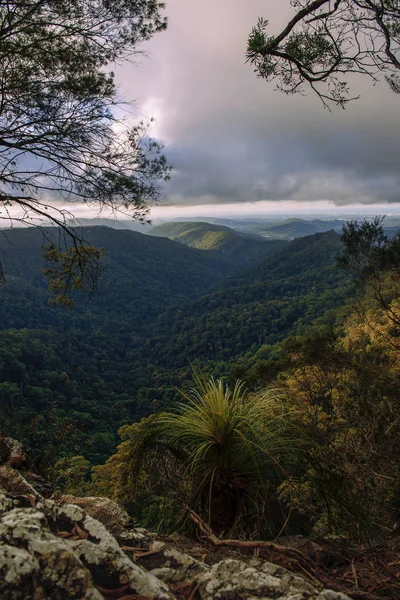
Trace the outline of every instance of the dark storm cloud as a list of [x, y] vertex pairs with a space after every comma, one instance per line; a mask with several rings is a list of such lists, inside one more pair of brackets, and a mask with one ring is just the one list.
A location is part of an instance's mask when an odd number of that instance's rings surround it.
[[117, 73], [123, 87], [136, 97], [145, 117], [154, 114], [157, 120], [154, 133], [165, 142], [167, 156], [174, 169], [173, 177], [166, 190], [169, 203], [195, 204], [203, 201], [220, 203], [265, 200], [331, 200], [340, 206], [354, 201], [364, 203], [399, 202], [400, 170], [399, 136], [400, 130], [400, 98], [389, 91], [384, 83], [373, 88], [368, 81], [352, 81], [354, 91], [362, 93], [362, 99], [342, 111], [338, 109], [331, 114], [324, 110], [316, 97], [287, 97], [274, 91], [274, 86], [258, 80], [244, 61], [247, 34], [260, 15], [270, 17], [272, 31], [276, 31], [285, 24], [291, 12], [289, 0], [211, 0], [195, 3], [188, 0], [169, 0], [166, 11], [170, 19], [169, 30], [155, 38], [148, 46], [152, 58], [143, 61], [140, 69], [125, 68]]

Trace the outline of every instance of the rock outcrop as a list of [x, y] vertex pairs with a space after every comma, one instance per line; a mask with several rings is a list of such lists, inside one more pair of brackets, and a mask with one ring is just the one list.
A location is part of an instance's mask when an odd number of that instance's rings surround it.
[[[171, 600], [175, 598], [195, 600], [347, 600], [348, 596], [321, 587], [283, 568], [261, 559], [240, 556], [219, 558], [212, 564], [206, 564], [203, 546], [186, 546], [172, 538], [161, 540], [145, 531], [123, 528], [125, 515], [103, 499], [91, 498], [87, 505], [80, 499], [80, 505], [52, 500], [42, 498], [22, 476], [9, 468], [3, 466], [0, 481], [0, 599], [5, 600], [100, 600], [112, 598], [124, 600]], [[103, 523], [93, 517], [97, 509], [104, 518], [105, 505], [110, 515], [119, 515], [116, 520], [103, 518]], [[111, 532], [117, 526], [117, 531], [114, 536]]]
[[78, 497], [71, 495], [64, 495], [60, 497], [60, 502], [63, 504], [74, 504], [84, 509], [87, 514], [101, 522], [109, 531], [116, 532], [120, 531], [127, 527], [130, 524], [131, 520], [128, 514], [117, 504], [108, 498], [90, 497]]
[[0, 464], [4, 464], [13, 468], [19, 469], [27, 465], [27, 458], [23, 450], [22, 444], [18, 441], [10, 437], [5, 437], [0, 434]]

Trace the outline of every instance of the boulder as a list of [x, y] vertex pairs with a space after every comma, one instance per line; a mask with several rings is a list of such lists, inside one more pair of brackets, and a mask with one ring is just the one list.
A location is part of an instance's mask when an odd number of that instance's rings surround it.
[[27, 495], [37, 499], [43, 498], [37, 491], [24, 477], [21, 473], [7, 466], [0, 466], [0, 488], [11, 496]]
[[197, 597], [202, 600], [271, 600], [275, 599], [284, 600], [349, 600], [347, 595], [330, 590], [324, 590], [317, 584], [307, 581], [302, 577], [292, 573], [286, 569], [261, 559], [247, 558], [224, 558], [213, 565], [209, 566], [171, 545], [157, 541], [151, 545], [151, 550], [137, 559], [138, 563], [147, 569], [158, 578], [167, 583], [171, 590], [192, 590], [196, 589]]
[[142, 596], [157, 600], [171, 600], [173, 597], [166, 584], [128, 558], [113, 537], [100, 522], [87, 515], [82, 509], [74, 505], [60, 505], [48, 500], [38, 503], [36, 508], [14, 508], [4, 513], [0, 520], [0, 597], [4, 600], [25, 600], [30, 597], [34, 600], [53, 600], [82, 599], [99, 600], [105, 597], [119, 597], [133, 595]]
[[[259, 560], [251, 560], [247, 562], [230, 558], [223, 560], [212, 566], [210, 570], [199, 578], [199, 592], [202, 600], [224, 600], [230, 598], [240, 598], [240, 600], [250, 600], [256, 598], [268, 600], [275, 598], [296, 598], [296, 600], [305, 600], [313, 598], [320, 600], [320, 590], [302, 578], [278, 566], [268, 562]], [[341, 600], [335, 596], [330, 600]]]
[[5, 437], [0, 434], [0, 464], [4, 464], [16, 469], [19, 469], [27, 465], [27, 458], [23, 450], [22, 444], [18, 441], [10, 437]]
[[[126, 514], [110, 501], [100, 498], [81, 498], [45, 499], [18, 473], [7, 467], [0, 467], [0, 599], [8, 600], [106, 600], [111, 598], [125, 600], [169, 600], [187, 598], [199, 600], [349, 600], [347, 596], [330, 590], [323, 590], [320, 585], [264, 560], [238, 555], [220, 556], [210, 565], [205, 563], [205, 548], [177, 536], [161, 539], [145, 530], [127, 529]], [[112, 534], [113, 528], [119, 529], [119, 533]]]
[[116, 503], [108, 498], [100, 497], [78, 497], [71, 495], [64, 495], [60, 497], [60, 502], [63, 504], [74, 504], [84, 509], [86, 513], [95, 519], [99, 520], [109, 531], [118, 532], [127, 527], [131, 521], [129, 515]]

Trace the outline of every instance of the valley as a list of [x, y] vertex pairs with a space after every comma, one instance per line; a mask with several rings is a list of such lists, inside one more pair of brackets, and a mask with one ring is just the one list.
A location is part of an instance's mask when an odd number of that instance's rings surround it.
[[[89, 227], [84, 232], [87, 241], [105, 249], [106, 254], [101, 260], [101, 278], [93, 296], [78, 295], [73, 309], [49, 305], [49, 294], [43, 272], [42, 246], [47, 242], [35, 228], [9, 231], [3, 255], [5, 283], [0, 289], [2, 308], [0, 391], [3, 399], [3, 411], [13, 411], [13, 418], [32, 418], [54, 401], [60, 414], [74, 419], [83, 441], [82, 453], [94, 462], [105, 460], [115, 443], [118, 427], [151, 413], [155, 405], [166, 407], [179, 399], [179, 389], [189, 389], [193, 376], [193, 368], [200, 368], [213, 375], [233, 377], [236, 366], [243, 358], [302, 330], [327, 311], [345, 303], [353, 288], [352, 277], [336, 268], [335, 257], [340, 251], [339, 235], [330, 232], [293, 241], [260, 241], [228, 231], [228, 243], [224, 235], [206, 251], [210, 230], [200, 223], [196, 230], [196, 241], [203, 249], [194, 248], [165, 238], [103, 227]], [[93, 442], [102, 433], [103, 449], [94, 449]]]

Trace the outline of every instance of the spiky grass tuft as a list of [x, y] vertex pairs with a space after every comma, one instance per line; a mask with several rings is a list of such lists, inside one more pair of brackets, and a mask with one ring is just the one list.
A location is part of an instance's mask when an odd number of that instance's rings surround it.
[[221, 380], [205, 380], [202, 376], [196, 375], [196, 385], [175, 408], [173, 412], [154, 415], [129, 428], [129, 438], [131, 443], [128, 474], [132, 482], [138, 479], [148, 450], [158, 445], [164, 446], [180, 459], [191, 482], [192, 491], [191, 504], [217, 528], [219, 520], [221, 530], [232, 527], [241, 512], [251, 506], [257, 512], [257, 505], [264, 504], [268, 491], [276, 488], [285, 476], [292, 472], [302, 446], [299, 435], [294, 426], [289, 405], [278, 390], [270, 390], [255, 394], [249, 394], [240, 381], [231, 389]]

